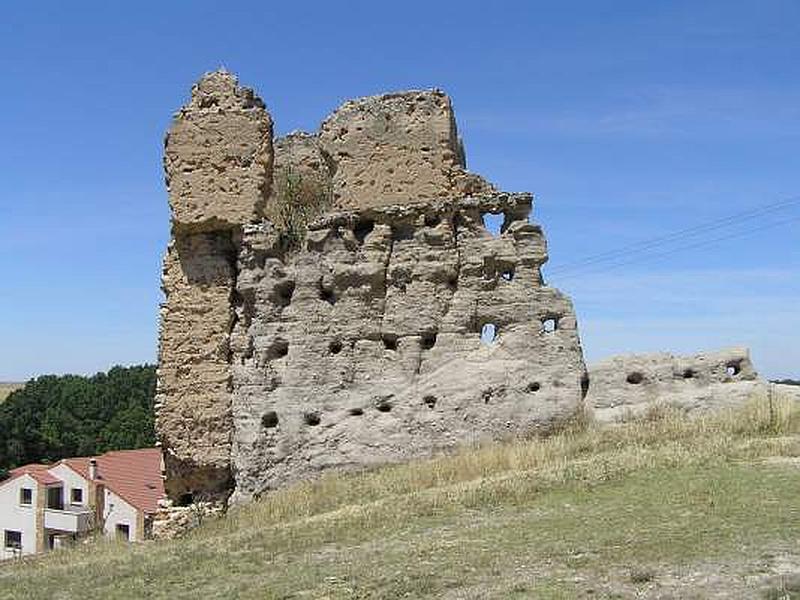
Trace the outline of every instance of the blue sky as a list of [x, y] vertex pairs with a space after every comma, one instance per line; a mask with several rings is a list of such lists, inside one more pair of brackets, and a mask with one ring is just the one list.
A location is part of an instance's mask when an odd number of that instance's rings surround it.
[[[281, 134], [296, 129], [311, 130], [344, 99], [398, 89], [440, 87], [452, 96], [470, 167], [506, 190], [535, 192], [534, 219], [545, 225], [551, 256], [545, 277], [574, 298], [588, 360], [631, 350], [689, 352], [735, 344], [750, 345], [757, 368], [769, 377], [800, 376], [800, 208], [797, 203], [726, 229], [734, 237], [688, 250], [669, 245], [655, 257], [633, 255], [640, 262], [569, 273], [567, 264], [661, 235], [800, 196], [800, 3], [787, 1], [553, 2], [356, 2], [276, 3], [240, 1], [224, 7], [218, 2], [5, 2], [0, 20], [0, 232], [0, 380], [18, 380], [44, 373], [89, 373], [120, 364], [156, 360], [160, 259], [168, 237], [168, 213], [161, 166], [163, 136], [172, 114], [186, 99], [192, 83], [204, 72], [224, 65], [264, 98]], [[722, 238], [713, 230], [692, 242]]]

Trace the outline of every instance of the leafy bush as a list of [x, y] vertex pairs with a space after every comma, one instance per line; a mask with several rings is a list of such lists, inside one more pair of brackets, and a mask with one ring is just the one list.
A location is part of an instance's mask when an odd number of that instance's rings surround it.
[[49, 375], [30, 380], [24, 387], [13, 392], [0, 407], [0, 469], [7, 469], [33, 462], [51, 462], [67, 457], [99, 454], [110, 450], [139, 448], [153, 445], [155, 441], [153, 408], [156, 379], [153, 364], [129, 367], [114, 367], [107, 373], [99, 373], [91, 377], [70, 375], [62, 376]]

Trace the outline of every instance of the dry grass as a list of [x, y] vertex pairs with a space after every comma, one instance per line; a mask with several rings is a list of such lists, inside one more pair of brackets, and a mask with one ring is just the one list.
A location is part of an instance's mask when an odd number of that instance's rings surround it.
[[800, 456], [800, 414], [795, 403], [778, 401], [771, 407], [762, 399], [738, 412], [691, 420], [668, 408], [610, 430], [573, 428], [548, 438], [484, 445], [451, 455], [354, 475], [330, 474], [317, 481], [291, 487], [204, 525], [181, 541], [145, 544], [129, 548], [101, 542], [0, 569], [0, 597], [153, 598], [235, 597], [240, 598], [465, 598], [508, 597], [572, 598], [591, 591], [605, 597], [632, 597], [692, 561], [727, 561], [797, 544], [800, 539], [800, 477], [794, 463], [766, 459]]
[[320, 173], [298, 171], [284, 167], [276, 170], [273, 180], [275, 201], [266, 207], [267, 216], [279, 231], [285, 249], [291, 250], [301, 246], [306, 235], [308, 224], [332, 205], [332, 190], [330, 182]]
[[6, 400], [9, 395], [14, 391], [24, 386], [24, 384], [22, 383], [0, 382], [0, 403]]

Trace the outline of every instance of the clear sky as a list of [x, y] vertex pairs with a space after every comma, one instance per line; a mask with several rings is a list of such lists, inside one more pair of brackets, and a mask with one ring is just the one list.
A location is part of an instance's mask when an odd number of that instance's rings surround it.
[[[296, 129], [312, 130], [344, 99], [398, 89], [440, 87], [452, 96], [470, 167], [506, 190], [535, 192], [534, 218], [546, 228], [551, 256], [545, 277], [574, 298], [588, 361], [624, 351], [690, 352], [735, 344], [750, 345], [757, 368], [769, 377], [800, 376], [800, 208], [797, 202], [725, 223], [722, 219], [800, 196], [800, 3], [786, 0], [721, 1], [401, 2], [80, 2], [8, 0], [0, 13], [0, 380], [18, 380], [45, 373], [87, 372], [156, 359], [160, 261], [168, 236], [168, 212], [161, 165], [163, 137], [173, 112], [186, 100], [192, 83], [204, 72], [224, 66], [264, 97], [280, 134]], [[617, 257], [630, 264], [589, 263], [593, 269], [567, 271], [571, 263], [714, 220], [719, 226]]]

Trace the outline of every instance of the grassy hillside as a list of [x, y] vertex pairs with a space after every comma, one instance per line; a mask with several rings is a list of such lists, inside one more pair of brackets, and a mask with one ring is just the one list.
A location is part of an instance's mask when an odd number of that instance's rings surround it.
[[0, 382], [0, 404], [14, 391], [24, 386], [24, 383]]
[[758, 402], [743, 412], [690, 422], [669, 410], [655, 411], [642, 420], [604, 431], [577, 428], [543, 439], [487, 445], [450, 456], [354, 475], [330, 475], [317, 482], [287, 488], [219, 520], [208, 521], [181, 541], [149, 543], [132, 547], [101, 542], [0, 568], [0, 598], [493, 598], [800, 598], [800, 410], [788, 400], [772, 408]]

